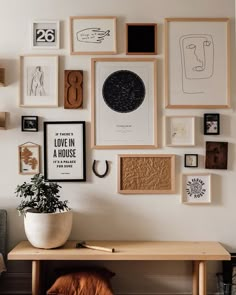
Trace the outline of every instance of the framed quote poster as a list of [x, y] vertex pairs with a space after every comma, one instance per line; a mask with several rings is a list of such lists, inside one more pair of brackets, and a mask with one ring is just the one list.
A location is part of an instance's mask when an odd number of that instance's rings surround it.
[[230, 108], [230, 20], [227, 18], [166, 18], [165, 23], [165, 85], [166, 107], [169, 108]]
[[62, 121], [60, 122], [44, 122], [44, 169], [45, 179], [49, 181], [86, 181], [86, 162], [85, 139], [85, 121], [78, 121], [72, 122]]
[[52, 55], [29, 55], [27, 56], [20, 56], [20, 103], [19, 103], [21, 107], [58, 107], [58, 61], [59, 57]]
[[19, 174], [28, 175], [33, 175], [39, 173], [40, 173], [40, 145], [29, 142], [26, 142], [28, 143], [23, 144], [18, 147], [19, 155]]
[[117, 50], [116, 29], [116, 17], [110, 16], [74, 16], [70, 18], [70, 41], [71, 51], [70, 49], [72, 55], [82, 54], [86, 55], [97, 54], [116, 54]]
[[183, 174], [182, 177], [182, 203], [189, 204], [204, 204], [211, 203], [211, 174], [203, 173], [198, 173], [196, 174]]
[[92, 61], [92, 147], [97, 149], [136, 148], [153, 148], [157, 147], [157, 116], [156, 87], [157, 80], [156, 73], [156, 59], [106, 58], [100, 59], [94, 58]]

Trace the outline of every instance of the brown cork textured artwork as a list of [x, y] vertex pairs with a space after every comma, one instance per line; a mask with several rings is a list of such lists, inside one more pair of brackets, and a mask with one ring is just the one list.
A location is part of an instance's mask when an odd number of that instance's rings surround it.
[[83, 71], [77, 70], [65, 70], [64, 80], [65, 84], [64, 89], [64, 108], [67, 109], [73, 109], [82, 108], [83, 102]]
[[119, 155], [118, 176], [119, 174], [118, 187], [119, 187], [118, 192], [125, 194], [168, 194], [175, 193], [175, 155]]

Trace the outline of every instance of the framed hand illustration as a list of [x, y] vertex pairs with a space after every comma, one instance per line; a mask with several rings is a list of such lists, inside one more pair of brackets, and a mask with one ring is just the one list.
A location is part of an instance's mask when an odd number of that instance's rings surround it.
[[83, 121], [70, 122], [66, 121], [59, 122], [44, 122], [44, 169], [45, 179], [49, 181], [86, 181], [86, 161], [85, 152], [85, 122]]
[[157, 147], [157, 137], [156, 130], [157, 126], [156, 79], [156, 60], [152, 59], [106, 58], [100, 59], [94, 58], [92, 61], [92, 147], [97, 149], [136, 148], [153, 148]]
[[228, 18], [166, 18], [165, 23], [165, 85], [166, 107], [169, 108], [230, 108], [230, 22]]

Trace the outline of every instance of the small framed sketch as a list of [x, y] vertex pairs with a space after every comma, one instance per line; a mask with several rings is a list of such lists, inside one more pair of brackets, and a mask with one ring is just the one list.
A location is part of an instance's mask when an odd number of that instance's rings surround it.
[[206, 153], [205, 164], [205, 168], [210, 169], [227, 169], [228, 151], [228, 142], [208, 142], [210, 141], [206, 142]]
[[75, 16], [70, 18], [70, 50], [72, 55], [81, 54], [87, 55], [96, 54], [117, 54], [116, 20], [117, 22], [116, 17], [110, 16]]
[[211, 174], [203, 173], [199, 173], [201, 174], [183, 174], [182, 177], [182, 200], [181, 198], [182, 203], [187, 204], [206, 204], [211, 203]]
[[39, 21], [34, 21], [32, 22], [31, 31], [31, 47], [34, 49], [59, 49], [60, 47], [60, 22], [58, 21], [51, 21], [37, 20]]
[[34, 174], [40, 173], [40, 147], [38, 144], [30, 143], [31, 142], [20, 145], [18, 148], [19, 154], [19, 174], [33, 175]]
[[118, 155], [118, 192], [122, 194], [175, 194], [175, 155], [161, 154], [163, 155], [149, 154], [150, 155], [144, 154], [128, 154], [124, 155]]
[[157, 54], [157, 24], [153, 23], [127, 23], [126, 26], [126, 54], [129, 55], [153, 55]]
[[25, 132], [37, 132], [38, 130], [38, 116], [24, 116], [20, 117], [22, 118], [22, 126], [21, 130]]
[[204, 115], [204, 135], [219, 135], [220, 133], [220, 114], [216, 113], [207, 113], [205, 114]]
[[20, 100], [19, 105], [22, 107], [57, 107], [58, 105], [58, 56], [50, 55], [30, 55], [28, 56], [20, 56]]
[[189, 116], [168, 116], [165, 118], [166, 136], [166, 146], [194, 146], [195, 144], [195, 117]]
[[86, 160], [85, 137], [85, 121], [58, 121], [56, 122], [44, 122], [44, 169], [45, 179], [49, 181], [67, 182], [70, 181], [86, 181]]
[[198, 167], [198, 154], [185, 154], [184, 157], [184, 167], [194, 168]]

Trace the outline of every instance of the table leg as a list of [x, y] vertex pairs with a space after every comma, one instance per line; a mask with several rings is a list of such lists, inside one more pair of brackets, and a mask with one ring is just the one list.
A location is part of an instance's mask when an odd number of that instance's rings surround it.
[[200, 261], [199, 264], [199, 295], [204, 295], [208, 294], [206, 292], [206, 261]]
[[193, 275], [192, 290], [192, 294], [194, 295], [198, 295], [199, 293], [199, 261], [193, 261]]
[[39, 260], [36, 260], [32, 261], [32, 295], [38, 295], [40, 294], [39, 290], [39, 286], [40, 270], [40, 262]]

